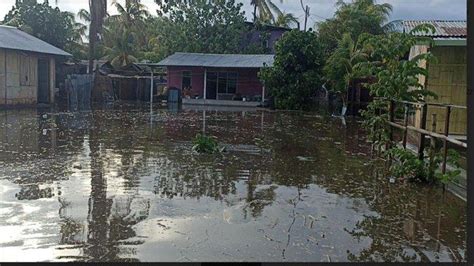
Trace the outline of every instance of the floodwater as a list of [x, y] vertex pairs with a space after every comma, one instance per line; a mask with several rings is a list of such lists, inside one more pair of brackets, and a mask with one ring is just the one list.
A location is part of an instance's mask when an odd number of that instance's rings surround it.
[[[349, 120], [345, 124], [338, 118], [321, 116], [311, 113], [230, 110], [154, 109], [144, 106], [123, 105], [91, 111], [70, 113], [48, 110], [0, 110], [0, 261], [162, 261], [166, 262], [207, 261], [327, 262], [388, 261], [464, 261], [466, 248], [466, 203], [438, 188], [406, 183], [391, 184], [384, 176], [382, 164], [371, 159], [369, 146], [357, 121]], [[200, 155], [192, 153], [192, 138], [202, 132], [215, 137], [227, 150], [224, 154]]]

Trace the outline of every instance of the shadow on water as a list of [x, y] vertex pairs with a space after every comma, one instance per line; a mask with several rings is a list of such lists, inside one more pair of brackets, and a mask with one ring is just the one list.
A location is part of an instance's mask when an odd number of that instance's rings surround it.
[[[465, 203], [437, 188], [408, 184], [389, 184], [383, 175], [383, 166], [371, 157], [359, 122], [349, 119], [342, 124], [341, 119], [315, 113], [275, 112], [246, 109], [184, 107], [173, 106], [164, 109], [130, 103], [117, 106], [97, 107], [93, 111], [16, 110], [0, 111], [0, 229], [3, 235], [0, 239], [1, 261], [13, 261], [23, 258], [39, 261], [351, 261], [465, 261], [466, 220]], [[198, 155], [192, 152], [192, 140], [198, 132], [216, 137], [228, 149], [224, 154]]]

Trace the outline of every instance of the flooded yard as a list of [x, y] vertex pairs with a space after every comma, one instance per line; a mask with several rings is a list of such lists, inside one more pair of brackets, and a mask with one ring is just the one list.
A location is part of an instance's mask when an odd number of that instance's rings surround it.
[[[464, 261], [466, 249], [466, 203], [438, 188], [402, 183], [391, 184], [383, 175], [383, 165], [370, 157], [370, 147], [358, 122], [350, 119], [345, 124], [338, 118], [321, 116], [315, 113], [277, 112], [250, 110], [201, 110], [189, 108], [182, 110], [155, 109], [151, 113], [149, 106], [127, 106], [74, 113], [46, 110], [0, 110], [0, 261], [184, 261], [315, 261], [330, 262], [351, 261]], [[228, 149], [224, 154], [199, 155], [192, 152], [192, 139], [202, 132], [213, 136]]]

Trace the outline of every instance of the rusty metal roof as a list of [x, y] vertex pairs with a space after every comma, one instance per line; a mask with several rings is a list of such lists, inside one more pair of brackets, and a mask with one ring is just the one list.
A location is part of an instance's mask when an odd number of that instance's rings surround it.
[[426, 36], [436, 38], [451, 38], [455, 37], [460, 38], [466, 38], [467, 34], [467, 24], [465, 20], [402, 20], [394, 22], [395, 27], [397, 31], [404, 32], [409, 32], [419, 25], [423, 24], [427, 24], [432, 25], [435, 29], [434, 33], [430, 32], [428, 33], [422, 32], [418, 32], [414, 35], [421, 36]]
[[70, 56], [72, 55], [52, 45], [37, 38], [14, 27], [0, 25], [0, 48], [17, 50], [34, 52], [55, 55], [66, 56]]

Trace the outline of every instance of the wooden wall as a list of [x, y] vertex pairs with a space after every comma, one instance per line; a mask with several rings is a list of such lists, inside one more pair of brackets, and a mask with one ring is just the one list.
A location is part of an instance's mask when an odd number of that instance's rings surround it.
[[[429, 63], [427, 67], [429, 75], [426, 81], [426, 87], [437, 94], [439, 98], [435, 99], [429, 98], [429, 102], [466, 106], [467, 102], [467, 65], [466, 56], [467, 50], [465, 46], [444, 46], [442, 47], [435, 47], [431, 48], [431, 52], [436, 56], [437, 62], [433, 63]], [[465, 135], [467, 132], [467, 110], [453, 109], [452, 111], [450, 125], [450, 134], [458, 134]], [[437, 132], [444, 132], [445, 116], [445, 108], [429, 107], [427, 119], [428, 128], [431, 129], [431, 120], [432, 114], [436, 114], [437, 118]]]
[[0, 105], [5, 104], [6, 104], [6, 100], [5, 96], [6, 90], [6, 71], [5, 64], [6, 54], [4, 49], [0, 49]]
[[[36, 104], [37, 100], [38, 82], [38, 62], [39, 54], [18, 51], [12, 50], [0, 49], [0, 105], [23, 105]], [[55, 72], [55, 60], [53, 57], [49, 57], [50, 63], [50, 96], [51, 102], [54, 102]]]

